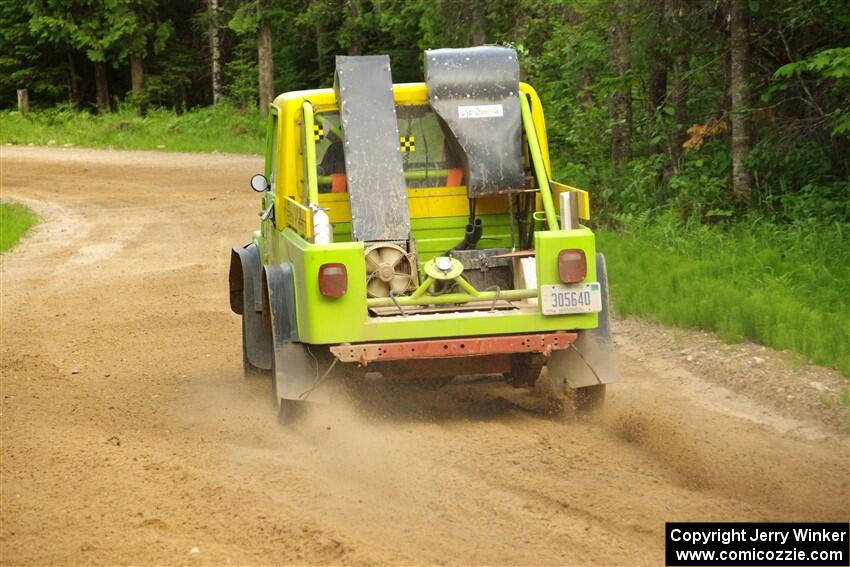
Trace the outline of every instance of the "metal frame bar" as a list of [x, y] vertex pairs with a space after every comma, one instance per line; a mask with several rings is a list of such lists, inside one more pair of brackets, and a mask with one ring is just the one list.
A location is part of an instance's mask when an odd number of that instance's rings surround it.
[[481, 292], [479, 291], [473, 286], [464, 278], [461, 276], [456, 277], [456, 281], [461, 288], [468, 294], [474, 297], [478, 298], [481, 296]]
[[[272, 165], [276, 167], [278, 162], [277, 156], [272, 155], [281, 147], [279, 132], [275, 132], [279, 127], [279, 117], [277, 108], [272, 105], [267, 119], [266, 136], [266, 142], [264, 166], [264, 174], [269, 181], [273, 177]], [[274, 143], [274, 142], [277, 142], [277, 148]]]
[[[448, 177], [450, 170], [446, 169], [429, 169], [427, 170], [423, 169], [419, 170], [415, 170], [404, 171], [404, 179], [408, 181], [414, 180], [422, 180], [430, 178], [435, 178]], [[328, 175], [324, 176], [318, 176], [317, 179], [318, 183], [325, 184], [330, 184], [332, 180], [331, 176]]]
[[460, 275], [455, 280], [465, 293], [457, 293], [437, 295], [427, 295], [435, 280], [428, 275], [420, 285], [410, 296], [403, 296], [372, 298], [367, 299], [367, 307], [414, 306], [419, 306], [467, 303], [473, 301], [485, 301], [504, 300], [508, 301], [525, 299], [537, 297], [538, 292], [537, 288], [516, 290], [479, 291]]
[[414, 292], [410, 297], [413, 299], [417, 299], [424, 295], [431, 287], [434, 281], [430, 276], [426, 276], [426, 278], [423, 282]]
[[316, 150], [314, 136], [314, 126], [315, 124], [313, 106], [309, 101], [305, 101], [302, 105], [304, 129], [305, 160], [305, 175], [307, 179], [308, 187], [308, 205], [318, 205], [319, 201], [319, 196], [316, 163]]
[[520, 104], [524, 129], [528, 140], [530, 153], [535, 173], [537, 178], [549, 230], [559, 230], [558, 220], [555, 208], [540, 146], [537, 136], [532, 113], [527, 98], [524, 93], [519, 93]]
[[554, 351], [567, 349], [578, 338], [575, 332], [556, 332], [521, 335], [501, 335], [478, 337], [419, 340], [414, 341], [336, 345], [330, 347], [330, 351], [343, 363], [357, 362], [364, 366], [370, 362], [400, 360], [449, 358], [519, 353], [529, 353], [538, 352], [548, 356]]
[[[461, 293], [439, 295], [416, 298], [409, 296], [398, 296], [394, 298], [401, 306], [418, 306], [468, 303], [472, 301], [482, 301], [503, 300], [511, 301], [537, 297], [538, 289], [534, 289], [491, 291], [480, 292], [477, 296]], [[367, 298], [367, 307], [388, 307], [394, 305], [392, 298]]]
[[314, 114], [314, 119], [320, 122], [320, 128], [326, 128], [336, 135], [341, 141], [344, 137], [342, 131], [340, 127], [332, 124], [324, 115], [320, 112]]

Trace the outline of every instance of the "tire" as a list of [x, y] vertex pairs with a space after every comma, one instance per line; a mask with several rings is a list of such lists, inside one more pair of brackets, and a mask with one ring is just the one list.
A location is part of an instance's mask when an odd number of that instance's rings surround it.
[[600, 410], [604, 405], [606, 393], [606, 384], [598, 384], [596, 385], [573, 389], [570, 392], [573, 403], [574, 411], [577, 416], [588, 416]]
[[515, 388], [519, 388], [524, 386], [533, 387], [539, 378], [546, 359], [540, 353], [517, 353], [511, 355], [511, 371], [504, 374], [505, 380]]

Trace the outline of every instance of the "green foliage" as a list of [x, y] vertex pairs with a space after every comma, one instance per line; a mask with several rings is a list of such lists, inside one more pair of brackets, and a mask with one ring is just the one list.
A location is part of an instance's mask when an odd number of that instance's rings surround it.
[[37, 223], [38, 219], [34, 212], [21, 204], [15, 203], [0, 202], [0, 253], [4, 252], [13, 247], [26, 231]]
[[238, 35], [243, 35], [256, 33], [258, 28], [259, 20], [257, 12], [257, 2], [255, 1], [243, 4], [239, 4], [234, 11], [228, 23], [228, 27]]
[[224, 71], [225, 86], [224, 91], [234, 104], [243, 107], [256, 107], [259, 88], [256, 51], [251, 38], [241, 38], [234, 50], [234, 56], [225, 64]]
[[822, 50], [805, 59], [784, 65], [775, 71], [774, 77], [790, 77], [803, 72], [810, 72], [826, 78], [833, 78], [837, 79], [850, 78], [850, 47], [836, 48]]
[[788, 349], [805, 355], [820, 364], [832, 365], [850, 377], [850, 224], [803, 221], [792, 224], [778, 225], [751, 216], [727, 228], [681, 222], [668, 213], [651, 222], [632, 217], [620, 219], [628, 229], [623, 232], [599, 231], [599, 247], [606, 253], [616, 313], [648, 316], [662, 323], [715, 331], [729, 341], [751, 340], [779, 349]]
[[[198, 84], [208, 79], [211, 67], [209, 63], [208, 38], [199, 32], [194, 18], [186, 18], [187, 9], [195, 10], [197, 4], [188, 0], [179, 0], [161, 5], [156, 15], [173, 28], [163, 44], [160, 37], [156, 37], [154, 56], [145, 59], [145, 89], [152, 105], [184, 111], [190, 106], [207, 103], [211, 98], [211, 91], [203, 88]], [[166, 24], [159, 24], [161, 29]]]
[[818, 86], [823, 90], [834, 91], [838, 98], [843, 98], [841, 105], [829, 114], [833, 127], [831, 132], [833, 136], [850, 136], [850, 47], [824, 49], [804, 59], [786, 64], [775, 71], [774, 78], [790, 78], [795, 77], [802, 81], [802, 75], [807, 74], [816, 77]]
[[[723, 3], [686, 3], [660, 10], [656, 3], [632, 3], [627, 19], [631, 29], [627, 74], [616, 74], [608, 44], [611, 25], [616, 21], [619, 3], [607, 0], [563, 2], [526, 1], [527, 14], [514, 37], [530, 82], [538, 89], [547, 112], [547, 126], [556, 176], [592, 190], [598, 217], [623, 212], [639, 214], [675, 209], [680, 219], [694, 218], [713, 224], [743, 213], [728, 196], [731, 163], [729, 121], [726, 15]], [[754, 10], [750, 51], [754, 72], [750, 88], [761, 106], [750, 110], [753, 123], [753, 149], [746, 161], [753, 175], [756, 209], [779, 220], [795, 221], [802, 215], [847, 222], [848, 180], [850, 176], [850, 84], [847, 80], [848, 49], [840, 46], [850, 44], [850, 13], [843, 2], [824, 0], [803, 4], [784, 0], [771, 3], [769, 10], [762, 2], [750, 7]], [[627, 90], [632, 95], [631, 140], [632, 160], [617, 172], [611, 160], [611, 93]], [[651, 62], [660, 60], [665, 73], [666, 97], [658, 109], [649, 104], [649, 77]], [[689, 127], [706, 124], [713, 119], [725, 127], [692, 149], [683, 149]], [[685, 96], [677, 102], [675, 84], [680, 84]]]
[[153, 12], [157, 4], [156, 0], [105, 0], [94, 3], [88, 0], [31, 0], [27, 5], [31, 15], [30, 28], [35, 35], [45, 41], [67, 45], [85, 52], [91, 62], [108, 62], [113, 53], [118, 61], [123, 61], [131, 53], [145, 55], [148, 36], [154, 35], [161, 45], [170, 33], [171, 24], [167, 23], [157, 26], [153, 17]]
[[44, 97], [52, 101], [61, 100], [68, 90], [65, 75], [66, 58], [62, 52], [32, 35], [29, 24], [30, 15], [25, 5], [16, 0], [0, 0], [0, 12], [3, 16], [0, 22], [0, 99], [14, 105], [17, 88], [28, 88], [31, 97]]
[[258, 66], [256, 48], [256, 35], [259, 23], [257, 0], [237, 4], [227, 24], [228, 28], [236, 34], [236, 44], [224, 66], [225, 95], [238, 106], [251, 107], [256, 105], [259, 92], [258, 79]]
[[15, 111], [0, 113], [0, 143], [48, 145], [62, 146], [68, 144], [80, 146], [171, 151], [214, 151], [253, 154], [262, 154], [264, 146], [265, 124], [256, 109], [247, 110], [236, 108], [225, 102], [213, 107], [201, 108], [182, 114], [167, 109], [153, 109], [141, 118], [130, 105], [122, 106], [117, 112], [106, 115], [94, 115], [87, 112], [75, 112], [66, 106], [44, 111], [32, 112], [25, 118]]
[[753, 149], [748, 160], [757, 175], [756, 182], [760, 188], [763, 209], [774, 214], [780, 219], [791, 221], [803, 218], [816, 218], [826, 222], [850, 220], [850, 179], [842, 172], [847, 170], [843, 159], [831, 152], [831, 145], [816, 139], [801, 139], [792, 147], [788, 147], [786, 138], [769, 133]]

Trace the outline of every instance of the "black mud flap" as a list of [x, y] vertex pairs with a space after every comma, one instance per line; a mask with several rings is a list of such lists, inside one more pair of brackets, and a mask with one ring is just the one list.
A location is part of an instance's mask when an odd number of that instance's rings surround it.
[[319, 383], [320, 376], [317, 359], [308, 351], [308, 347], [298, 341], [296, 315], [294, 278], [291, 265], [287, 263], [265, 266], [264, 275], [274, 348], [274, 369], [275, 391], [278, 402], [282, 399], [316, 402], [328, 402], [331, 392], [323, 383]]
[[467, 48], [445, 48], [425, 51], [424, 69], [430, 105], [449, 128], [464, 152], [467, 161], [468, 193], [470, 197], [498, 194], [526, 187], [522, 150], [522, 125], [519, 88], [520, 71], [516, 50], [492, 45]]
[[261, 285], [262, 269], [259, 251], [254, 243], [232, 249], [229, 274], [230, 304], [234, 313], [241, 314], [243, 318], [243, 337], [245, 354], [249, 363], [257, 368], [268, 370], [272, 369], [272, 337], [263, 320], [262, 313], [262, 290]]
[[395, 105], [389, 57], [385, 55], [369, 56], [337, 56], [334, 86], [340, 109], [340, 116], [345, 139], [344, 150], [353, 239], [366, 242], [385, 241], [402, 242], [409, 238], [410, 224], [407, 187], [403, 172], [403, 164]]
[[566, 387], [579, 388], [616, 382], [620, 377], [614, 354], [610, 328], [608, 292], [607, 285], [607, 273], [604, 255], [599, 252], [596, 256], [597, 279], [601, 285], [602, 301], [602, 310], [599, 314], [598, 328], [578, 331], [578, 338], [570, 348], [554, 352], [547, 363], [549, 377], [556, 392], [563, 393]]

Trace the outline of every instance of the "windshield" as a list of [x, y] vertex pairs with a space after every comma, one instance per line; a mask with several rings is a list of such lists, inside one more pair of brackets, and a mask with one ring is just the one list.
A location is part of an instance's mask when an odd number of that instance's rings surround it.
[[[459, 152], [453, 139], [445, 136], [441, 123], [430, 106], [397, 106], [399, 133], [399, 148], [402, 153], [405, 177], [408, 188], [437, 187], [454, 187], [462, 185], [463, 175]], [[346, 192], [344, 142], [338, 111], [316, 113], [313, 139], [316, 144], [316, 155], [317, 171], [320, 193]]]

